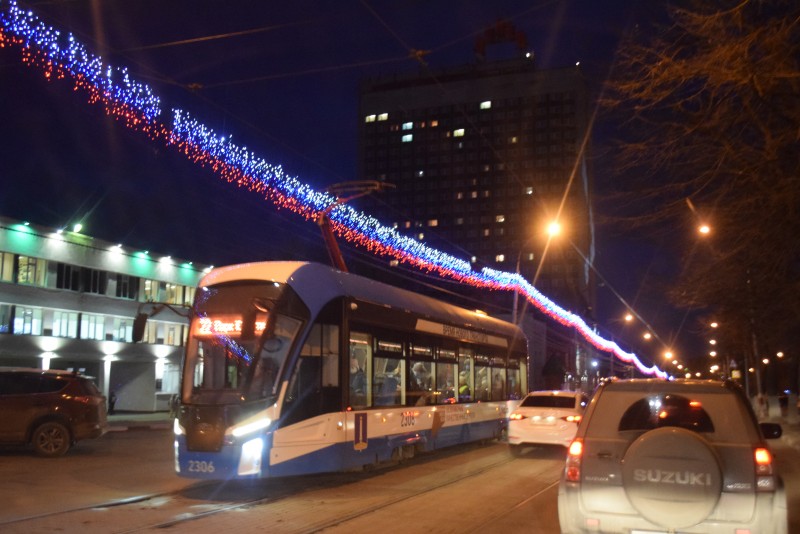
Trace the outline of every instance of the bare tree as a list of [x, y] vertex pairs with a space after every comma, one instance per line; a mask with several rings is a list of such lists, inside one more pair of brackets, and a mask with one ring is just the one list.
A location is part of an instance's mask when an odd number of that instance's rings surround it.
[[[738, 3], [719, 1], [694, 2], [669, 8], [669, 23], [657, 28], [638, 28], [620, 50], [618, 62], [603, 99], [604, 109], [621, 120], [617, 165], [620, 175], [617, 194], [611, 199], [621, 222], [646, 230], [667, 229], [679, 246], [683, 269], [670, 294], [678, 306], [710, 309], [748, 331], [755, 325], [765, 343], [781, 342], [800, 322], [800, 36], [800, 4], [794, 1], [742, 0]], [[711, 226], [711, 233], [701, 242], [695, 228], [701, 222]]]

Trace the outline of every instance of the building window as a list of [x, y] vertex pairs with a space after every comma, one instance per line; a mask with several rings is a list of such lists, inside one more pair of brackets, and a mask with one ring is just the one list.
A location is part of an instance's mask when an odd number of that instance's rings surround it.
[[76, 266], [60, 263], [57, 264], [56, 281], [56, 288], [61, 289], [75, 291], [80, 291], [80, 276], [81, 268]]
[[463, 217], [459, 217], [455, 219], [455, 224], [458, 225], [463, 225], [464, 223], [464, 219]]
[[505, 216], [503, 215], [496, 215], [495, 220], [495, 222], [500, 223], [504, 223], [505, 221]]
[[4, 305], [0, 305], [0, 333], [6, 334], [11, 332], [11, 305]]
[[147, 302], [160, 302], [161, 284], [157, 281], [148, 279], [144, 281], [144, 300]]
[[411, 142], [413, 139], [413, 134], [407, 134], [402, 136], [402, 142], [407, 143], [407, 142]]
[[413, 129], [413, 122], [406, 122], [402, 124], [402, 130], [409, 130]]
[[56, 337], [60, 337], [77, 338], [78, 328], [78, 312], [53, 311], [52, 335]]
[[105, 295], [107, 290], [108, 280], [108, 272], [92, 269], [82, 269], [84, 284], [83, 288], [84, 292], [101, 295]]
[[370, 114], [365, 117], [365, 122], [368, 123], [375, 122], [376, 120], [376, 115], [374, 114]]
[[17, 262], [18, 268], [17, 279], [17, 283], [22, 284], [46, 287], [46, 261], [41, 259], [25, 256], [19, 256]]
[[491, 230], [487, 228], [483, 229], [483, 236], [486, 237], [490, 236], [491, 234]]
[[101, 340], [105, 340], [105, 319], [103, 315], [82, 314], [81, 321], [81, 339]]
[[15, 312], [13, 334], [32, 335], [42, 335], [42, 310], [38, 308], [31, 308], [20, 306], [16, 306]]
[[430, 227], [437, 227], [438, 225], [438, 219], [431, 219], [427, 221], [427, 225]]
[[182, 297], [181, 292], [182, 286], [176, 285], [177, 284], [166, 283], [166, 287], [165, 302], [172, 304], [182, 304]]
[[139, 282], [138, 277], [129, 276], [127, 275], [117, 274], [116, 297], [134, 300], [137, 298]]
[[534, 191], [533, 187], [529, 186], [527, 188], [526, 186], [524, 193], [527, 195], [533, 195]]
[[439, 121], [437, 120], [431, 120], [430, 123], [430, 127], [437, 127], [439, 125]]
[[184, 293], [184, 305], [191, 306], [194, 300], [196, 288], [192, 286], [186, 286]]
[[0, 253], [0, 280], [7, 282], [13, 282], [13, 277], [14, 255], [10, 253], [5, 253]]
[[487, 109], [491, 109], [492, 105], [492, 102], [490, 101], [484, 101], [480, 103], [480, 109], [484, 110]]
[[378, 114], [377, 119], [379, 121], [384, 121], [388, 120], [388, 113], [380, 113], [382, 114]]
[[465, 129], [461, 128], [459, 129], [455, 129], [453, 132], [453, 136], [456, 137], [463, 137], [465, 133]]
[[111, 334], [113, 341], [126, 342], [132, 342], [132, 329], [133, 321], [132, 319], [118, 318], [114, 318]]
[[501, 263], [505, 261], [505, 257], [504, 254], [499, 254], [495, 256], [495, 261], [499, 263]]

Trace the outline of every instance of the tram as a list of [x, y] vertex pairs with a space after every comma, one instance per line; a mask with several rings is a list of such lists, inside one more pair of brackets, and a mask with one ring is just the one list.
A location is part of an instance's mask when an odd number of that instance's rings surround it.
[[505, 427], [510, 403], [527, 393], [527, 341], [515, 325], [398, 288], [311, 262], [260, 262], [217, 268], [203, 277], [197, 290], [182, 369], [180, 405], [174, 424], [174, 466], [178, 476], [202, 479], [226, 479], [276, 477], [360, 469], [385, 462], [412, 457], [415, 453], [474, 441], [498, 438]]

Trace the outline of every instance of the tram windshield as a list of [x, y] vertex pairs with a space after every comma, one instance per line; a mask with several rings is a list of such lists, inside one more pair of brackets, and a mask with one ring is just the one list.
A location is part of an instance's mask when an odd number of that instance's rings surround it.
[[283, 286], [266, 282], [246, 282], [207, 287], [198, 291], [191, 325], [183, 371], [183, 402], [190, 404], [233, 404], [262, 399], [271, 399], [277, 396], [281, 374], [294, 341], [300, 329], [302, 321], [279, 312]]

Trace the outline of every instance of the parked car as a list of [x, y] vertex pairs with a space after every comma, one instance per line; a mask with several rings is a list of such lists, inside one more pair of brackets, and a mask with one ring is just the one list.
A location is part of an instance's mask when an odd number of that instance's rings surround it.
[[561, 529], [563, 533], [596, 532], [768, 533], [779, 534], [787, 533], [787, 506], [784, 487], [765, 439], [780, 437], [783, 429], [776, 423], [758, 423], [750, 403], [737, 384], [722, 381], [632, 379], [610, 381], [599, 388], [593, 397], [568, 451], [566, 463], [559, 485], [558, 508]]
[[587, 396], [581, 392], [571, 391], [535, 391], [527, 394], [509, 416], [508, 427], [508, 442], [511, 453], [518, 456], [526, 445], [558, 445], [567, 447], [575, 436], [581, 418], [588, 401]]
[[48, 457], [62, 456], [76, 441], [101, 437], [107, 430], [106, 399], [90, 379], [77, 373], [65, 371], [18, 368], [0, 368], [0, 445], [31, 445], [37, 454]]

